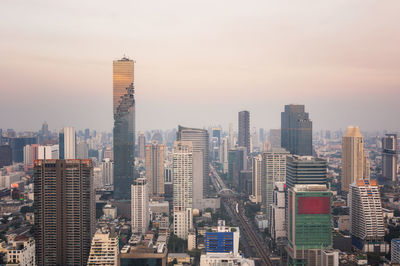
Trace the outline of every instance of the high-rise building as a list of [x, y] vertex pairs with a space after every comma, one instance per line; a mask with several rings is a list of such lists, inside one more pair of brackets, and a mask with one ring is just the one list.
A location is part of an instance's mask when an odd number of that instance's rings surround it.
[[102, 183], [107, 186], [108, 185], [113, 185], [114, 181], [113, 173], [114, 169], [114, 165], [112, 161], [108, 158], [104, 158], [102, 162], [100, 162], [99, 167], [101, 168], [102, 178], [103, 179]]
[[384, 184], [388, 181], [392, 181], [394, 182], [398, 181], [397, 178], [397, 163], [398, 159], [397, 152], [397, 135], [395, 134], [386, 134], [382, 139], [382, 184]]
[[261, 170], [260, 177], [261, 180], [259, 181], [261, 188], [257, 188], [261, 193], [261, 200], [262, 206], [268, 218], [270, 211], [270, 206], [273, 202], [273, 190], [275, 186], [275, 182], [286, 182], [286, 157], [290, 154], [283, 149], [274, 149], [270, 152], [262, 153], [261, 158], [261, 166], [256, 170]]
[[391, 262], [394, 264], [400, 264], [400, 240], [399, 238], [395, 238], [391, 240]]
[[234, 148], [236, 144], [234, 139], [233, 124], [231, 123], [229, 123], [229, 136], [228, 134], [229, 140], [229, 149], [230, 149]]
[[213, 138], [217, 138], [218, 146], [220, 145], [221, 139], [221, 128], [212, 128], [212, 136]]
[[93, 168], [92, 161], [88, 159], [84, 160], [73, 159], [63, 160], [36, 160], [34, 164], [34, 194], [36, 257], [37, 265], [86, 265], [89, 256], [91, 239], [94, 232], [95, 218], [95, 205], [93, 185]]
[[79, 159], [85, 159], [89, 158], [89, 147], [87, 143], [85, 142], [81, 142], [75, 147], [77, 147], [76, 154], [76, 158]]
[[221, 143], [220, 148], [219, 161], [222, 166], [222, 170], [224, 174], [228, 173], [228, 157], [229, 145], [229, 141], [228, 137], [223, 137]]
[[146, 138], [143, 132], [140, 132], [138, 139], [139, 153], [139, 158], [143, 160], [144, 158], [145, 160], [145, 150], [146, 142]]
[[212, 253], [215, 254], [228, 254], [239, 255], [239, 246], [240, 232], [239, 227], [234, 227], [226, 226], [224, 220], [218, 220], [218, 226], [210, 231], [212, 232], [205, 232], [205, 250], [206, 254]]
[[269, 225], [270, 233], [271, 237], [275, 244], [280, 245], [284, 243], [286, 238], [285, 221], [285, 187], [286, 187], [284, 182], [275, 182], [274, 186], [273, 195], [273, 199], [272, 204], [268, 207], [270, 207], [269, 218]]
[[315, 158], [310, 156], [300, 156], [292, 155], [286, 157], [287, 162], [286, 167], [286, 184], [288, 188], [292, 188], [297, 184], [302, 184], [306, 185], [310, 184], [327, 185], [327, 161], [323, 159], [319, 158]]
[[[332, 247], [332, 227], [331, 204], [332, 192], [328, 190], [325, 185], [296, 185], [288, 189], [288, 241], [287, 247], [288, 257], [288, 265], [321, 265], [321, 250], [325, 250]], [[316, 264], [312, 263], [310, 261], [316, 261]]]
[[38, 158], [36, 159], [42, 159], [40, 160], [47, 159], [59, 159], [59, 145], [48, 145], [44, 146], [42, 145], [38, 147]]
[[24, 160], [24, 147], [27, 145], [33, 144], [37, 144], [37, 137], [13, 137], [8, 139], [8, 141], [12, 151], [12, 161], [17, 163], [25, 161]]
[[132, 223], [132, 232], [135, 233], [143, 234], [147, 231], [149, 223], [150, 216], [149, 215], [149, 199], [148, 186], [147, 182], [145, 178], [137, 178], [132, 186], [131, 215], [132, 215], [131, 219]]
[[118, 264], [119, 244], [119, 239], [117, 234], [106, 231], [99, 230], [94, 234], [92, 241], [90, 253], [87, 265], [95, 266], [99, 265], [108, 266], [115, 266]]
[[29, 145], [26, 145], [24, 148], [24, 165], [26, 166], [33, 167], [33, 162], [38, 159], [39, 159], [38, 155], [39, 151], [39, 144], [33, 144]]
[[269, 141], [272, 149], [275, 148], [281, 148], [281, 129], [270, 129], [269, 136]]
[[369, 167], [368, 161], [364, 153], [364, 144], [363, 137], [358, 127], [349, 126], [346, 131], [342, 138], [342, 169], [341, 188], [343, 192], [349, 192], [349, 186], [355, 181], [369, 177], [368, 173]]
[[292, 154], [299, 155], [312, 155], [312, 122], [309, 118], [309, 114], [305, 110], [305, 105], [292, 105], [285, 105], [285, 111], [281, 113], [281, 147], [287, 150]]
[[249, 111], [240, 111], [238, 114], [238, 146], [241, 147], [246, 147], [247, 154], [250, 154], [251, 150], [250, 149], [250, 115]]
[[113, 61], [113, 112], [114, 116], [115, 116], [123, 98], [126, 93], [126, 89], [132, 84], [134, 83], [134, 61], [128, 58], [124, 57], [121, 59]]
[[173, 196], [174, 234], [183, 239], [187, 239], [187, 235], [193, 226], [192, 221], [193, 187], [193, 144], [189, 141], [176, 141], [174, 145], [173, 162]]
[[135, 111], [134, 88], [133, 83], [130, 86], [126, 88], [126, 92], [121, 98], [114, 114], [114, 127], [113, 131], [114, 147], [114, 198], [117, 200], [130, 200], [130, 189], [135, 177], [134, 174], [134, 157], [135, 135]]
[[349, 203], [350, 209], [351, 232], [353, 245], [364, 252], [386, 252], [386, 246], [383, 242], [385, 234], [385, 230], [381, 200], [379, 188], [376, 180], [360, 179], [353, 182], [350, 187]]
[[[209, 138], [207, 130], [203, 129], [190, 128], [179, 126], [177, 134], [177, 141], [188, 141], [192, 142], [193, 153], [201, 153], [201, 158], [198, 159], [194, 158], [195, 164], [197, 165], [193, 165], [194, 169], [193, 182], [196, 183], [196, 189], [193, 193], [195, 198], [205, 198], [207, 194], [209, 185]], [[198, 179], [202, 177], [202, 182]]]
[[240, 172], [244, 170], [248, 170], [247, 161], [247, 148], [245, 147], [238, 147], [228, 151], [228, 179], [231, 184], [237, 188], [239, 187], [239, 184]]
[[262, 162], [263, 162], [261, 153], [258, 155], [252, 158], [252, 193], [253, 201], [257, 203], [261, 203], [262, 201]]
[[0, 168], [2, 168], [5, 166], [11, 165], [12, 163], [12, 150], [10, 146], [8, 145], [0, 145]]
[[74, 128], [72, 127], [65, 127], [60, 131], [59, 136], [59, 158], [62, 159], [75, 159], [76, 157], [76, 133]]
[[166, 146], [162, 144], [158, 144], [155, 140], [150, 144], [145, 146], [145, 154], [146, 160], [145, 159], [146, 170], [146, 178], [148, 183], [149, 191], [149, 197], [160, 197], [164, 196], [164, 176], [165, 172], [164, 163], [164, 155], [166, 150]]

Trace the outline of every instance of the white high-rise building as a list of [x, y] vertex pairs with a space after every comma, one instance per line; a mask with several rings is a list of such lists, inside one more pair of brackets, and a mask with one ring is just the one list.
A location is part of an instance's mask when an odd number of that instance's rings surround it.
[[95, 233], [92, 239], [91, 248], [87, 265], [97, 265], [110, 266], [114, 266], [118, 265], [119, 243], [118, 235], [115, 233], [111, 233], [106, 231], [104, 232], [100, 230]]
[[65, 127], [60, 131], [59, 138], [59, 142], [60, 148], [59, 146], [60, 154], [60, 159], [75, 159], [76, 157], [76, 136], [75, 129], [72, 127]]
[[259, 203], [263, 202], [262, 201], [262, 173], [261, 169], [262, 161], [262, 156], [261, 154], [254, 157], [253, 156], [252, 163], [252, 196], [254, 200], [254, 202]]
[[229, 126], [229, 149], [233, 149], [234, 148], [236, 143], [235, 142], [233, 128], [233, 123], [230, 123]]
[[269, 219], [270, 223], [270, 233], [272, 240], [277, 244], [283, 244], [286, 237], [285, 222], [285, 182], [275, 182], [275, 188], [273, 192], [273, 200], [270, 206], [270, 214]]
[[223, 137], [220, 146], [220, 162], [222, 165], [223, 173], [228, 173], [228, 158], [229, 144], [229, 140], [227, 137]]
[[[374, 252], [374, 247], [378, 242], [383, 241], [385, 234], [385, 229], [379, 188], [376, 180], [360, 179], [353, 182], [350, 187], [349, 198], [350, 210], [351, 232], [353, 239], [353, 243], [358, 243], [357, 248], [361, 249], [365, 252]], [[385, 244], [383, 250], [380, 251], [385, 253]]]
[[99, 165], [102, 171], [103, 184], [106, 185], [112, 185], [113, 183], [113, 162], [109, 159], [111, 158], [105, 158]]
[[192, 221], [193, 185], [193, 150], [192, 143], [187, 141], [177, 141], [174, 143], [173, 164], [173, 200], [174, 222], [174, 234], [183, 239], [187, 239], [188, 234], [193, 226]]
[[147, 182], [145, 178], [137, 178], [132, 186], [132, 191], [131, 210], [132, 232], [135, 233], [144, 234], [147, 230], [149, 223], [150, 216], [149, 211], [149, 196]]
[[59, 145], [47, 145], [45, 146], [39, 146], [38, 149], [38, 159], [42, 159], [40, 160], [47, 159], [59, 159]]

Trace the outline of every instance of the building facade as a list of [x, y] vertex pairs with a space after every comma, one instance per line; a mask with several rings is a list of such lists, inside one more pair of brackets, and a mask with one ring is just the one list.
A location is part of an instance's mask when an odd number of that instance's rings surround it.
[[398, 181], [397, 176], [398, 155], [397, 154], [397, 135], [395, 134], [386, 134], [382, 139], [382, 178], [381, 183], [384, 184], [389, 181], [396, 182]]
[[92, 239], [91, 248], [87, 265], [95, 266], [99, 265], [108, 266], [115, 266], [118, 264], [119, 244], [119, 239], [117, 234], [99, 230], [95, 234]]
[[349, 202], [350, 210], [351, 233], [353, 246], [365, 252], [385, 252], [386, 248], [383, 242], [385, 234], [385, 230], [382, 207], [379, 188], [376, 180], [361, 179], [353, 182], [350, 188]]
[[288, 243], [287, 247], [288, 257], [288, 265], [322, 265], [319, 263], [314, 264], [310, 261], [315, 261], [314, 257], [320, 260], [321, 256], [321, 250], [332, 249], [332, 221], [331, 210], [332, 192], [327, 189], [326, 185], [296, 185], [288, 190]]
[[146, 138], [144, 132], [140, 132], [138, 139], [138, 146], [139, 152], [138, 156], [141, 160], [145, 159], [145, 154]]
[[60, 131], [59, 136], [59, 158], [62, 159], [75, 159], [76, 157], [76, 136], [75, 129], [72, 127], [65, 127]]
[[92, 161], [88, 159], [84, 160], [73, 159], [67, 160], [52, 160], [36, 160], [34, 166], [34, 198], [35, 220], [36, 261], [38, 265], [86, 265], [89, 256], [91, 239], [94, 231], [95, 219], [95, 206], [93, 184], [93, 168]]
[[250, 115], [249, 111], [240, 111], [238, 114], [238, 146], [241, 147], [246, 147], [247, 154], [250, 154], [251, 150], [250, 149]]
[[282, 245], [285, 241], [286, 237], [286, 233], [285, 224], [286, 224], [285, 217], [285, 182], [275, 182], [275, 187], [273, 191], [273, 198], [272, 202], [270, 206], [269, 219], [269, 225], [270, 234], [272, 239], [276, 245]]
[[189, 141], [177, 141], [174, 143], [173, 164], [173, 200], [174, 230], [174, 234], [183, 239], [187, 239], [188, 233], [192, 229], [193, 225], [192, 209], [193, 205], [193, 144]]
[[285, 111], [281, 113], [281, 147], [288, 151], [292, 154], [306, 156], [312, 156], [312, 122], [309, 118], [309, 114], [305, 110], [305, 105], [292, 105], [285, 105]]
[[162, 144], [158, 144], [155, 140], [150, 144], [145, 146], [145, 153], [146, 161], [145, 159], [146, 171], [146, 178], [148, 183], [149, 189], [149, 197], [164, 197], [164, 176], [165, 172], [164, 163], [164, 155], [166, 151], [166, 146]]
[[132, 186], [131, 212], [132, 230], [133, 233], [143, 234], [147, 231], [149, 224], [150, 219], [149, 206], [149, 199], [148, 184], [146, 178], [137, 178]]
[[368, 173], [369, 166], [368, 161], [364, 153], [364, 140], [359, 128], [353, 126], [349, 126], [346, 131], [342, 138], [342, 170], [341, 187], [342, 191], [348, 193], [349, 191], [349, 186], [355, 181], [366, 178], [369, 178]]

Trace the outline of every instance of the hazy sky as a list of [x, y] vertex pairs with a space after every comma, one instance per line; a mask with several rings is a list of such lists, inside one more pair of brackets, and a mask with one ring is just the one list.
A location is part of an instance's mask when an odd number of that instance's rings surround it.
[[316, 129], [343, 129], [348, 125], [359, 125], [362, 130], [400, 130], [399, 106], [400, 100], [400, 0], [374, 1], [364, 0], [300, 1], [170, 0], [150, 1], [38, 1], [0, 0], [0, 128], [15, 128], [21, 130], [38, 130], [45, 119], [53, 130], [65, 125], [103, 130], [112, 130], [112, 60], [119, 58], [125, 54], [136, 60], [136, 126], [138, 130], [175, 127], [179, 124], [200, 127], [220, 124], [225, 127], [231, 122], [237, 123], [237, 112], [246, 109], [250, 111], [252, 127], [280, 128], [280, 113], [286, 103], [304, 103]]

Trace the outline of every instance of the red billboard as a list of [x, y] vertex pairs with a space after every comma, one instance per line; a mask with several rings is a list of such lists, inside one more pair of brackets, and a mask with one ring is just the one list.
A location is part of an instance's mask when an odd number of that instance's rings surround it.
[[298, 197], [298, 206], [297, 213], [300, 214], [329, 214], [330, 212], [330, 197]]

